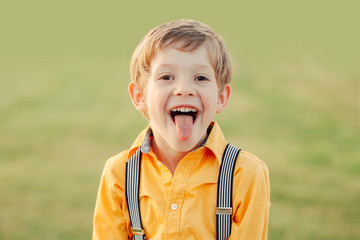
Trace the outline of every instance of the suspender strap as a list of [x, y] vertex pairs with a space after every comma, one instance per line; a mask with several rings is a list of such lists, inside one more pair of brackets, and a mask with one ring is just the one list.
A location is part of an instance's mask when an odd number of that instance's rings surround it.
[[128, 161], [126, 164], [126, 180], [125, 187], [126, 199], [130, 217], [132, 228], [134, 235], [134, 240], [142, 240], [146, 239], [144, 229], [143, 231], [140, 212], [139, 197], [140, 174], [141, 160], [141, 152], [140, 147], [135, 153]]
[[232, 214], [232, 195], [233, 179], [235, 164], [241, 149], [238, 148], [230, 144], [228, 144], [224, 152], [220, 169], [218, 182], [217, 205], [217, 211], [216, 215], [217, 221], [217, 240], [227, 240], [229, 237], [231, 232]]

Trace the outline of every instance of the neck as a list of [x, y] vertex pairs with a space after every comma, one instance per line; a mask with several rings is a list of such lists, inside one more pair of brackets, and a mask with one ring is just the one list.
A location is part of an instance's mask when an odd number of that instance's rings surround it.
[[165, 152], [160, 150], [158, 146], [154, 140], [152, 143], [152, 146], [154, 153], [158, 159], [159, 160], [168, 168], [173, 175], [175, 171], [177, 166], [182, 159], [187, 155], [187, 152], [167, 151]]

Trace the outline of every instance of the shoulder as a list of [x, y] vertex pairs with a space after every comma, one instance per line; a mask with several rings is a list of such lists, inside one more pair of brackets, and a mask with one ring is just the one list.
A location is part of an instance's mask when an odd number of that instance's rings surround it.
[[126, 164], [127, 158], [129, 151], [130, 150], [125, 150], [109, 158], [106, 162], [105, 166], [111, 168], [115, 168], [119, 166], [120, 165]]
[[242, 150], [239, 155], [235, 166], [234, 179], [234, 185], [238, 184], [240, 189], [248, 188], [252, 186], [252, 185], [256, 183], [262, 182], [266, 185], [269, 185], [269, 171], [267, 165], [263, 161], [253, 154], [249, 152]]
[[253, 154], [247, 151], [241, 150], [240, 154], [239, 154], [236, 166], [236, 171], [243, 170], [250, 172], [260, 170], [268, 172], [268, 168], [266, 164], [263, 161]]
[[125, 180], [126, 164], [129, 151], [130, 150], [125, 150], [111, 157], [106, 161], [103, 172], [103, 177], [109, 184], [110, 182], [116, 185], [117, 185], [122, 188], [125, 184]]

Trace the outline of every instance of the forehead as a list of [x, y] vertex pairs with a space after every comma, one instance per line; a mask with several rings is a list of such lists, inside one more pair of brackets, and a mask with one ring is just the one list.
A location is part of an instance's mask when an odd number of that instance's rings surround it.
[[191, 67], [202, 68], [208, 68], [213, 70], [213, 68], [209, 54], [208, 48], [203, 45], [194, 50], [188, 51], [181, 49], [177, 45], [172, 45], [163, 48], [157, 52], [151, 61], [150, 66], [150, 71], [160, 68], [169, 67], [187, 68]]

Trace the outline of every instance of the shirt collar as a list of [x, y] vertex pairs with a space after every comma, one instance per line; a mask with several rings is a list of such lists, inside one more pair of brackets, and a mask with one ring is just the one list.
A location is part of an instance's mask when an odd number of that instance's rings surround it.
[[[222, 156], [227, 143], [223, 134], [217, 122], [213, 121], [210, 125], [207, 131], [208, 136], [200, 147], [204, 147], [212, 151], [216, 157], [220, 164], [221, 162]], [[129, 151], [128, 158], [129, 158], [134, 154], [136, 150], [140, 147], [141, 152], [146, 154], [150, 153], [151, 149], [151, 140], [153, 136], [151, 128], [149, 126], [143, 130], [136, 139]]]
[[206, 141], [205, 148], [207, 148], [213, 152], [220, 164], [222, 159], [222, 158], [224, 150], [225, 150], [227, 143], [220, 127], [218, 123], [214, 121], [213, 121], [210, 126], [212, 125], [213, 126], [209, 135]]

